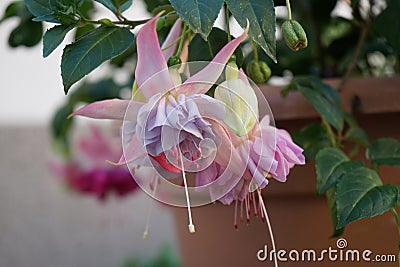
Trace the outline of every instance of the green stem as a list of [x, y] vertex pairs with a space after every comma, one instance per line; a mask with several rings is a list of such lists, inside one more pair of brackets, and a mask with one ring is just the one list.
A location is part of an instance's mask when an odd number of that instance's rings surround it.
[[292, 20], [292, 14], [291, 9], [290, 0], [286, 0], [286, 4], [288, 12], [288, 19], [291, 20]]
[[335, 135], [330, 124], [329, 123], [325, 118], [322, 118], [322, 121], [323, 125], [327, 131], [327, 133], [333, 147], [338, 147], [338, 146]]
[[186, 24], [184, 24], [181, 36], [179, 37], [182, 39], [180, 39], [178, 48], [175, 54], [175, 55], [179, 57], [181, 54], [183, 47], [183, 46], [185, 39], [187, 27]]
[[226, 24], [227, 38], [228, 42], [232, 41], [231, 40], [230, 26], [229, 19], [229, 10], [226, 4], [225, 5], [225, 19]]
[[393, 208], [391, 210], [395, 219], [396, 224], [397, 228], [397, 230], [400, 236], [400, 219], [399, 215], [396, 210], [397, 209]]
[[253, 48], [254, 60], [257, 61], [259, 60], [258, 52], [258, 48], [256, 43], [253, 41], [252, 42]]

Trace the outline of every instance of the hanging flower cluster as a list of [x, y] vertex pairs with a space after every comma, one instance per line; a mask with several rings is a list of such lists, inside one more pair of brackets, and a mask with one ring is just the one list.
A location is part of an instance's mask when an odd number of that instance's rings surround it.
[[[140, 30], [136, 39], [138, 56], [132, 100], [111, 99], [92, 103], [74, 112], [73, 116], [79, 115], [92, 118], [124, 121], [127, 142], [123, 154], [115, 165], [128, 165], [133, 173], [140, 169], [145, 159], [153, 166], [155, 175], [164, 178], [182, 177], [189, 209], [189, 231], [194, 232], [190, 211], [190, 205], [185, 172], [196, 173], [195, 180], [196, 188], [207, 188], [212, 201], [218, 200], [227, 205], [235, 201], [245, 201], [247, 213], [251, 202], [256, 202], [251, 191], [264, 189], [271, 177], [283, 183], [294, 164], [305, 164], [303, 150], [293, 142], [289, 134], [284, 130], [276, 128], [270, 124], [270, 115], [265, 115], [260, 120], [258, 99], [246, 76], [230, 58], [238, 46], [246, 37], [248, 28], [243, 34], [226, 44], [205, 67], [193, 74], [190, 65], [178, 65], [168, 68], [167, 61], [173, 55], [180, 57], [183, 63], [186, 59], [186, 48], [178, 47], [178, 56], [174, 53], [177, 48], [176, 40], [181, 36], [181, 20], [177, 20], [161, 48], [156, 31], [157, 16], [145, 24]], [[225, 80], [215, 88], [214, 98], [206, 94], [217, 82], [220, 77]], [[153, 179], [147, 178], [148, 183], [153, 183]]]

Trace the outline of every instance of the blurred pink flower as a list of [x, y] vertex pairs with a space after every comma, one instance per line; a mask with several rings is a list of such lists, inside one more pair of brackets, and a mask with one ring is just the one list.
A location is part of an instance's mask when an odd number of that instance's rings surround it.
[[120, 196], [124, 196], [135, 191], [138, 187], [137, 183], [135, 182], [126, 166], [113, 167], [106, 163], [106, 160], [117, 160], [122, 150], [117, 148], [120, 143], [116, 146], [112, 139], [106, 137], [100, 128], [92, 126], [88, 136], [79, 137], [76, 144], [71, 151], [73, 155], [71, 159], [63, 163], [52, 161], [50, 164], [50, 169], [53, 174], [63, 180], [69, 188], [79, 193], [92, 195], [96, 196], [99, 200], [105, 200], [108, 195], [113, 194]]

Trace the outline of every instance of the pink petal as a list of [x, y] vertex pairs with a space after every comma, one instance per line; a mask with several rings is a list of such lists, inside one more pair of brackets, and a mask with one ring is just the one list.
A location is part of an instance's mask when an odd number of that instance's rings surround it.
[[210, 88], [217, 80], [223, 71], [227, 62], [233, 53], [239, 45], [246, 37], [248, 32], [248, 28], [246, 28], [242, 35], [236, 38], [224, 46], [213, 59], [209, 64], [200, 71], [185, 81], [183, 85], [179, 88], [178, 93], [203, 94], [207, 92]]
[[[167, 64], [160, 47], [156, 29], [156, 22], [160, 15], [158, 15], [146, 23], [140, 30], [137, 36], [137, 47], [138, 59], [135, 73], [135, 77], [140, 90], [147, 100], [152, 96], [158, 93], [163, 93], [175, 87], [167, 71]], [[161, 72], [156, 78], [148, 79], [159, 72]]]
[[139, 141], [136, 134], [134, 134], [134, 135], [129, 143], [125, 149], [124, 148], [123, 154], [120, 159], [118, 163], [114, 163], [109, 161], [108, 162], [113, 165], [124, 165], [128, 163], [132, 162], [147, 155], [146, 151], [142, 149], [142, 145]]
[[129, 114], [127, 114], [127, 118], [136, 122], [136, 118], [135, 114], [144, 103], [129, 100], [113, 99], [109, 99], [107, 100], [99, 101], [89, 104], [78, 110], [72, 113], [69, 117], [75, 116], [77, 115], [91, 118], [100, 119], [106, 119], [123, 120], [129, 106]]
[[211, 124], [214, 131], [219, 135], [221, 139], [221, 143], [217, 151], [215, 162], [224, 167], [229, 169], [233, 173], [237, 176], [241, 176], [246, 168], [246, 167], [239, 154], [237, 150], [232, 146], [231, 139], [226, 128], [219, 123], [209, 120], [208, 120]]
[[[163, 52], [164, 58], [167, 59], [173, 55], [174, 55], [176, 48], [179, 42], [176, 42], [175, 41], [179, 38], [181, 30], [181, 24], [182, 24], [180, 19], [177, 19], [166, 38], [161, 48], [162, 48]], [[172, 45], [171, 45], [174, 41], [175, 43]], [[164, 50], [167, 46], [168, 48]]]

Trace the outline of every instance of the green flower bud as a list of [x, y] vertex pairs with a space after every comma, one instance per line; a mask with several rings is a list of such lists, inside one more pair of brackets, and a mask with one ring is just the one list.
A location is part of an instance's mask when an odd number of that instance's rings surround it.
[[102, 19], [100, 19], [99, 22], [103, 25], [107, 26], [108, 27], [114, 27], [115, 25], [116, 24], [112, 23], [110, 19], [104, 18]]
[[282, 32], [287, 45], [292, 49], [292, 50], [297, 51], [306, 47], [308, 43], [306, 34], [300, 23], [294, 20], [286, 20], [282, 25]]
[[165, 16], [158, 18], [157, 22], [156, 23], [156, 29], [157, 31], [161, 30], [165, 25], [166, 27], [167, 21], [167, 20]]
[[254, 61], [249, 62], [246, 69], [249, 76], [255, 83], [260, 84], [261, 84], [265, 82], [270, 78], [271, 74], [271, 70], [267, 64], [265, 62], [261, 61], [257, 61], [253, 60]]
[[168, 67], [177, 67], [179, 68], [182, 62], [180, 58], [181, 57], [176, 56], [173, 56], [169, 57], [169, 58], [167, 62]]

